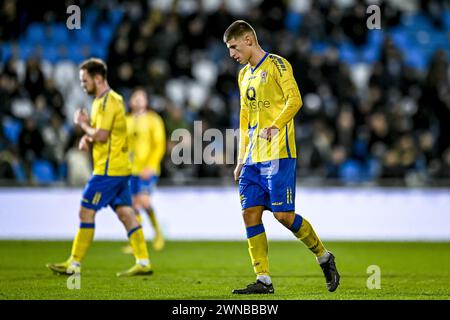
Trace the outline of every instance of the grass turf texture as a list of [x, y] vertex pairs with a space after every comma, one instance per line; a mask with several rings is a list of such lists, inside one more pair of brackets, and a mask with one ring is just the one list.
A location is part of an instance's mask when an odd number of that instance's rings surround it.
[[[271, 271], [276, 294], [266, 295], [237, 296], [230, 293], [233, 288], [243, 287], [255, 279], [247, 252], [247, 242], [168, 242], [164, 252], [151, 252], [151, 258], [154, 265], [155, 274], [151, 276], [130, 278], [116, 278], [115, 273], [131, 266], [134, 262], [132, 256], [123, 255], [120, 250], [125, 242], [94, 242], [83, 265], [80, 290], [68, 290], [66, 284], [66, 277], [54, 275], [44, 267], [46, 263], [63, 261], [70, 252], [71, 242], [29, 241], [0, 241], [0, 299], [212, 299], [400, 299], [450, 299], [450, 243], [350, 242], [326, 242], [327, 248], [335, 254], [341, 277], [341, 285], [334, 294], [326, 291], [323, 275], [312, 254], [299, 241], [269, 243]], [[366, 272], [369, 265], [378, 265], [381, 270], [381, 289], [367, 290], [366, 281], [369, 276]]]

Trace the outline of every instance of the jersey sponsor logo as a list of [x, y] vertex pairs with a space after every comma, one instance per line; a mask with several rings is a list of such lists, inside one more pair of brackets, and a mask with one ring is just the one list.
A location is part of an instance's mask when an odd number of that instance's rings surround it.
[[264, 108], [269, 108], [270, 106], [270, 101], [266, 100], [258, 100], [256, 95], [256, 91], [254, 87], [250, 86], [247, 90], [246, 92], [246, 96], [249, 101], [249, 108], [251, 112], [254, 112], [262, 110]]
[[283, 202], [274, 202], [270, 205], [275, 206], [279, 206], [283, 205]]

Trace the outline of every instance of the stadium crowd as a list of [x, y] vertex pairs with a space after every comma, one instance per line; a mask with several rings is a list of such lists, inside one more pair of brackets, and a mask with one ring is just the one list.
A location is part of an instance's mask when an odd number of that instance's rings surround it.
[[[266, 50], [286, 57], [292, 65], [303, 99], [303, 107], [295, 119], [298, 150], [298, 177], [332, 179], [345, 183], [378, 182], [388, 179], [395, 179], [409, 185], [429, 184], [450, 178], [450, 88], [448, 59], [450, 52], [450, 8], [438, 0], [410, 2], [385, 1], [381, 3], [381, 30], [369, 30], [366, 25], [368, 4], [357, 1], [204, 1], [79, 1], [83, 14], [92, 12], [91, 28], [106, 24], [111, 30], [111, 38], [101, 42], [91, 38], [90, 49], [82, 53], [88, 56], [102, 46], [108, 67], [109, 84], [127, 100], [135, 86], [145, 87], [151, 97], [151, 107], [163, 116], [168, 138], [167, 154], [163, 163], [162, 178], [176, 182], [207, 177], [232, 181], [232, 165], [174, 165], [169, 154], [177, 141], [169, 141], [173, 130], [183, 128], [193, 131], [193, 121], [202, 120], [202, 129], [215, 128], [222, 130], [238, 127], [239, 99], [236, 77], [240, 66], [228, 56], [228, 51], [222, 40], [223, 30], [238, 17], [249, 21], [257, 30], [262, 47]], [[40, 5], [42, 12], [21, 16], [16, 14], [21, 1], [1, 0], [0, 41], [4, 43], [19, 43], [17, 51], [7, 54], [6, 45], [2, 46], [0, 88], [0, 179], [25, 183], [63, 181], [73, 185], [81, 185], [90, 175], [89, 157], [76, 149], [81, 133], [72, 125], [72, 114], [77, 107], [89, 107], [90, 101], [79, 88], [77, 66], [83, 56], [71, 59], [62, 56], [50, 62], [34, 51], [27, 55], [22, 52], [27, 35], [37, 22], [46, 25], [66, 20], [65, 7], [60, 15], [49, 0]], [[108, 13], [112, 8], [121, 12], [114, 21]], [[80, 30], [70, 30], [67, 42]], [[225, 145], [229, 152], [235, 150], [233, 146]]]

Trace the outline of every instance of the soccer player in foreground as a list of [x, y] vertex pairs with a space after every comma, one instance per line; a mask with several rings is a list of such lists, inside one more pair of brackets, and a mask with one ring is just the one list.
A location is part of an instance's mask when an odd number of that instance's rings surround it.
[[[155, 111], [148, 109], [148, 97], [146, 92], [143, 88], [138, 88], [132, 93], [129, 105], [132, 113], [126, 116], [129, 144], [130, 159], [132, 164], [132, 175], [130, 181], [133, 205], [138, 221], [142, 226], [142, 218], [139, 211], [143, 210], [146, 212], [154, 229], [155, 233], [153, 241], [153, 247], [155, 251], [160, 251], [164, 248], [165, 242], [151, 202], [151, 194], [157, 183], [160, 172], [160, 164], [165, 152], [166, 142], [164, 123], [162, 119]], [[129, 246], [124, 249], [124, 253], [132, 253], [132, 248]]]
[[296, 146], [294, 128], [294, 116], [302, 105], [300, 93], [293, 75], [292, 67], [287, 60], [277, 55], [266, 52], [259, 46], [254, 29], [246, 21], [238, 20], [231, 24], [224, 33], [224, 41], [229, 49], [230, 57], [245, 65], [240, 71], [238, 80], [241, 99], [240, 122], [240, 138], [238, 160], [234, 173], [235, 180], [239, 180], [239, 190], [244, 221], [247, 231], [249, 251], [256, 277], [256, 282], [249, 284], [246, 288], [233, 290], [233, 294], [260, 294], [275, 293], [269, 272], [268, 245], [264, 227], [262, 223], [262, 215], [264, 210], [272, 211], [276, 219], [289, 230], [313, 252], [324, 274], [328, 291], [333, 292], [338, 288], [340, 276], [336, 268], [334, 255], [326, 249], [308, 221], [295, 212], [296, 170]]
[[129, 184], [130, 170], [125, 112], [125, 107], [122, 97], [109, 87], [106, 77], [107, 69], [106, 65], [102, 60], [92, 58], [83, 62], [80, 67], [80, 78], [81, 84], [86, 93], [95, 97], [92, 105], [91, 120], [84, 110], [76, 110], [73, 122], [84, 130], [85, 134], [80, 141], [79, 146], [80, 150], [88, 151], [92, 144], [92, 149], [94, 168], [93, 175], [84, 189], [79, 213], [80, 221], [80, 226], [73, 242], [71, 254], [68, 260], [62, 263], [46, 265], [51, 270], [60, 274], [71, 274], [80, 270], [82, 261], [94, 238], [95, 220], [95, 213], [104, 206], [111, 206], [127, 230], [129, 241], [136, 259], [136, 264], [128, 270], [117, 273], [117, 276], [149, 275], [153, 273], [150, 263], [147, 247], [142, 229], [137, 220], [131, 205], [131, 196]]

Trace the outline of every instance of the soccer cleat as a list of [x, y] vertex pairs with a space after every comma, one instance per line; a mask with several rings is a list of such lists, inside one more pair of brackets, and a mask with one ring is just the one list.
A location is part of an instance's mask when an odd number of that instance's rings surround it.
[[320, 264], [326, 280], [326, 285], [329, 292], [334, 292], [337, 288], [339, 286], [340, 276], [337, 270], [334, 255], [330, 253], [330, 256], [327, 262]]
[[262, 282], [258, 280], [256, 282], [249, 284], [246, 288], [240, 289], [235, 289], [231, 292], [234, 294], [273, 294], [274, 292], [273, 284], [267, 285]]
[[135, 264], [134, 266], [127, 270], [120, 272], [117, 273], [117, 277], [126, 277], [135, 276], [148, 275], [152, 275], [153, 273], [153, 271], [150, 265], [146, 266], [144, 266], [140, 264]]
[[132, 255], [133, 254], [133, 250], [131, 246], [129, 245], [122, 247], [121, 252], [122, 250], [123, 255], [124, 254]]
[[157, 233], [155, 236], [155, 238], [153, 240], [153, 247], [155, 251], [159, 251], [163, 250], [164, 246], [165, 246], [165, 242], [164, 238], [161, 233]]
[[52, 264], [50, 263], [45, 266], [48, 268], [56, 274], [65, 275], [71, 275], [75, 273], [80, 273], [81, 269], [79, 266], [73, 266], [70, 260], [67, 260], [66, 262]]

